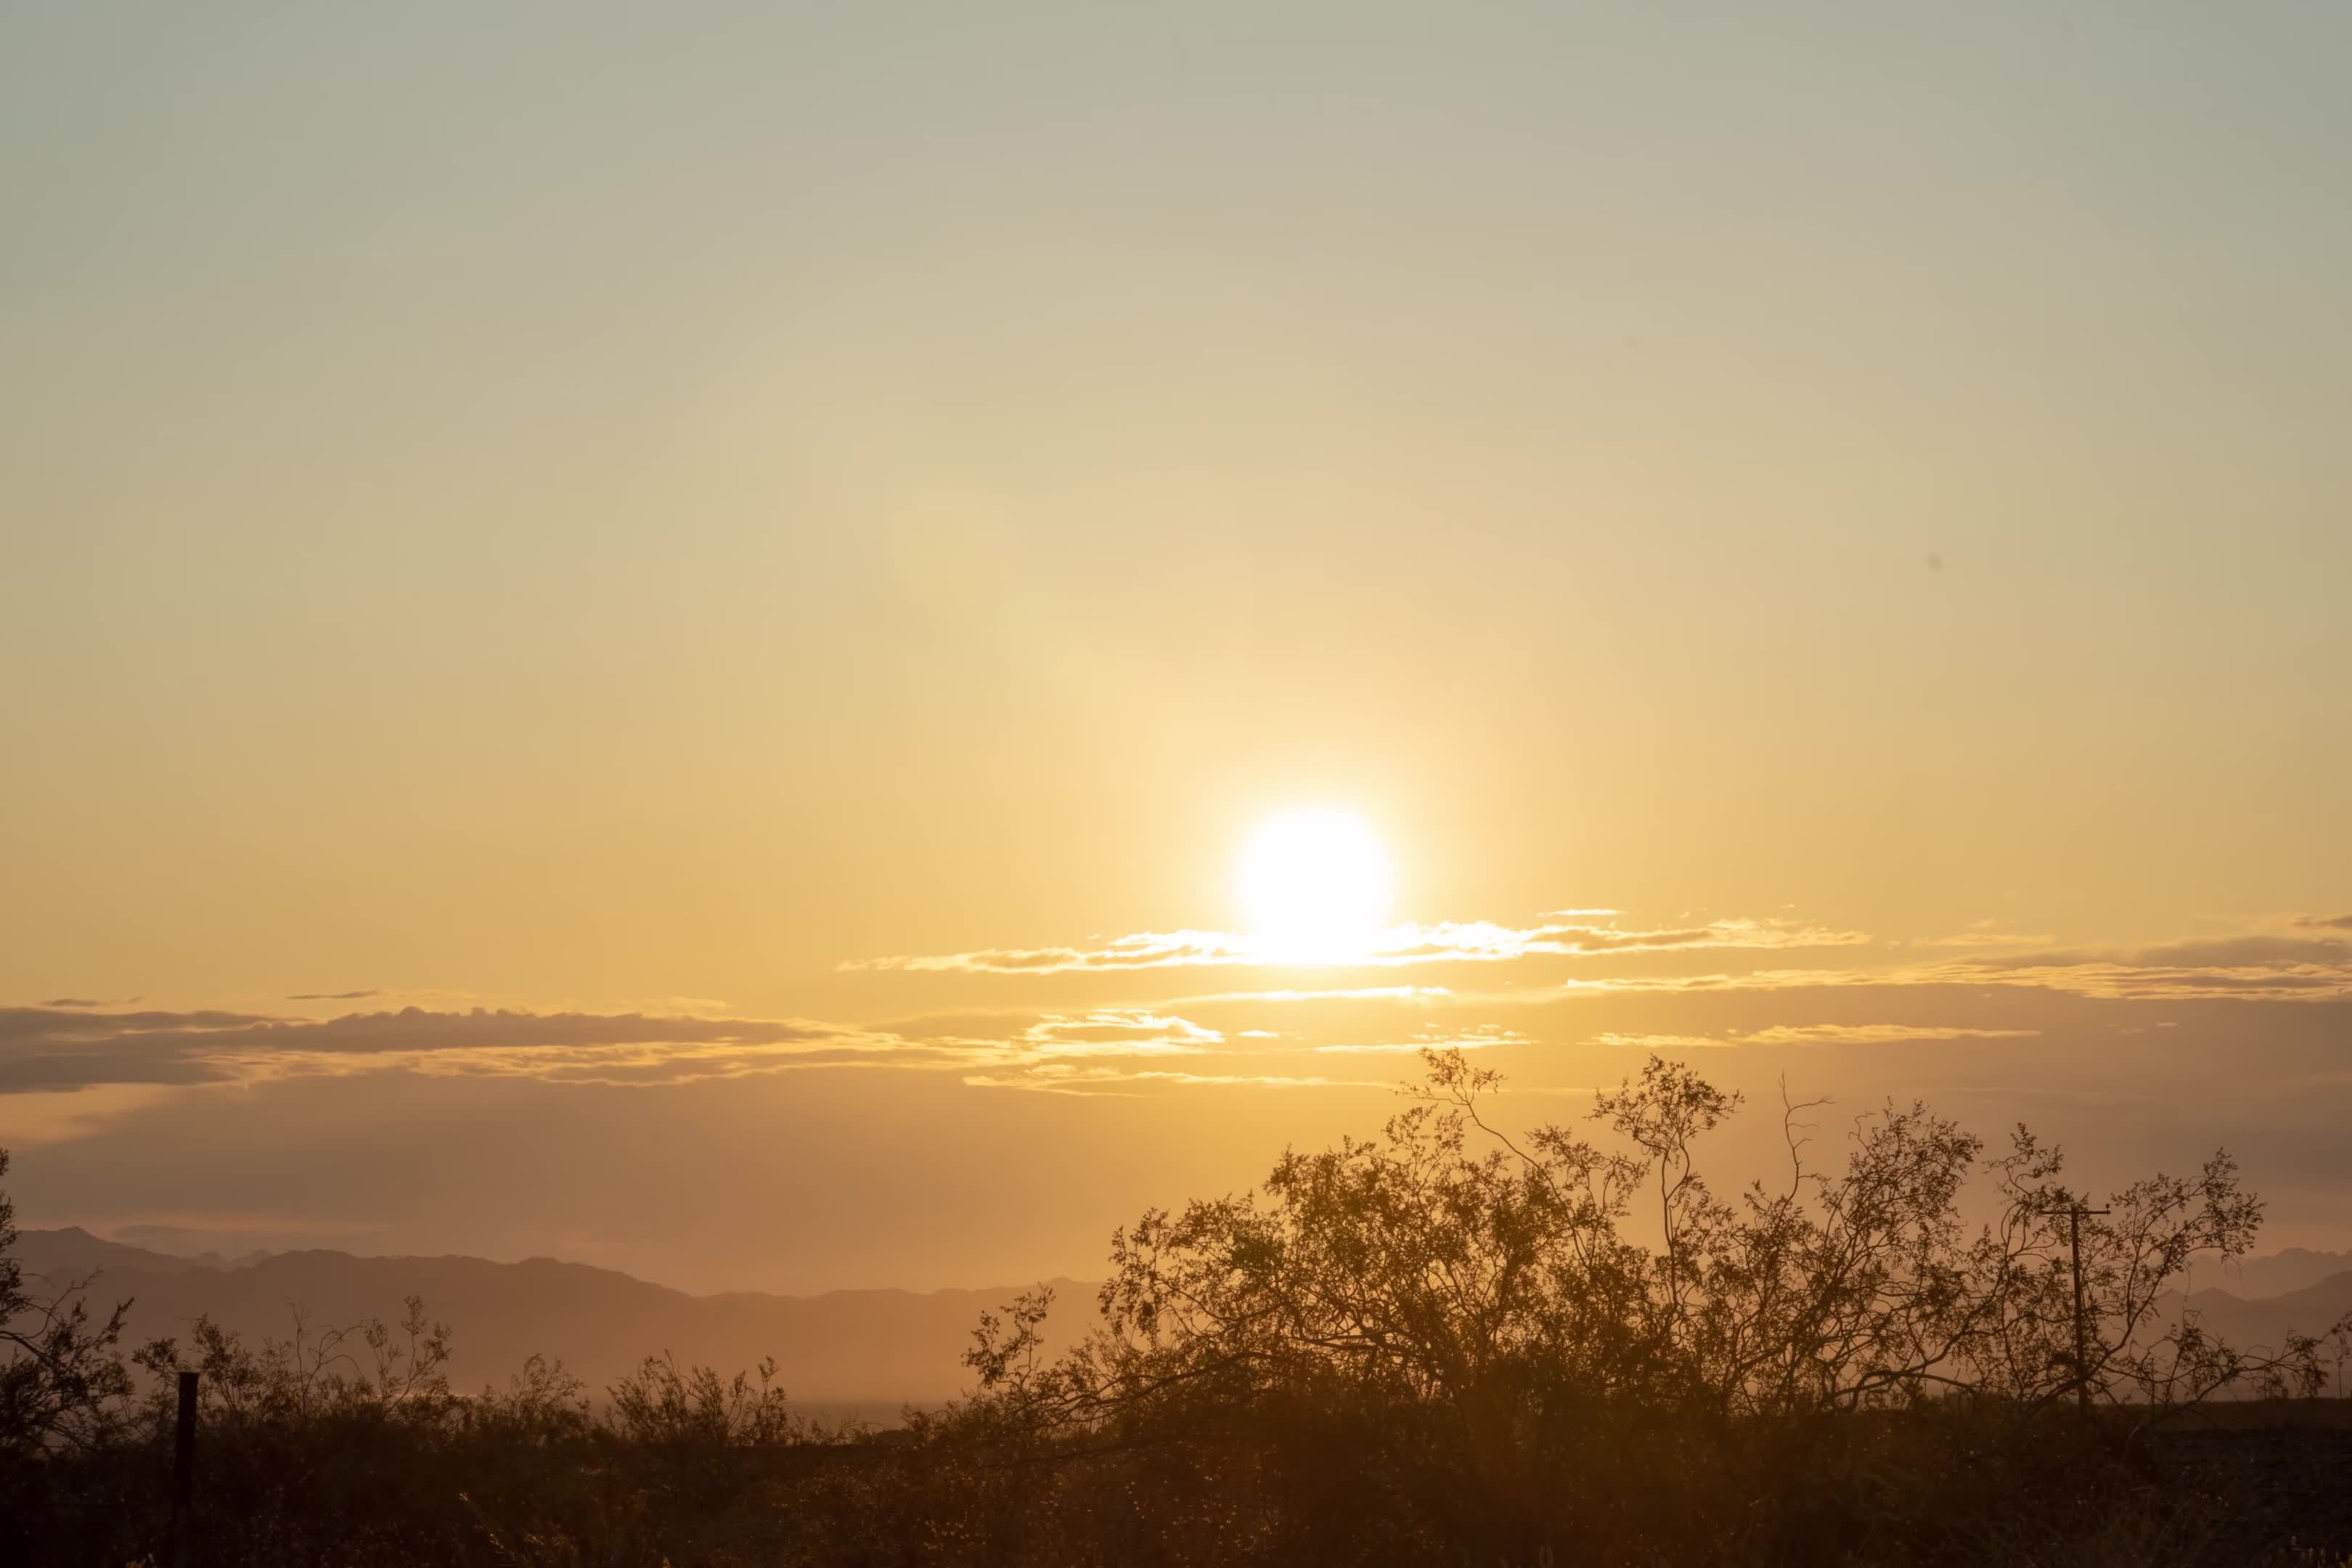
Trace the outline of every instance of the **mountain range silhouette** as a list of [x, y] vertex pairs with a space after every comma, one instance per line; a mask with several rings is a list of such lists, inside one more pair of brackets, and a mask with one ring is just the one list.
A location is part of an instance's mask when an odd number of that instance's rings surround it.
[[[751, 1291], [696, 1296], [609, 1269], [543, 1258], [504, 1263], [469, 1257], [362, 1256], [315, 1248], [227, 1258], [214, 1251], [183, 1257], [67, 1229], [23, 1230], [16, 1253], [26, 1271], [56, 1285], [89, 1277], [93, 1309], [130, 1299], [128, 1342], [184, 1333], [199, 1313], [254, 1342], [290, 1337], [298, 1308], [311, 1331], [375, 1317], [396, 1321], [407, 1295], [421, 1296], [432, 1319], [452, 1326], [451, 1386], [461, 1391], [503, 1383], [534, 1353], [560, 1360], [596, 1394], [652, 1353], [732, 1373], [774, 1356], [781, 1383], [797, 1405], [821, 1416], [888, 1423], [905, 1406], [943, 1404], [970, 1386], [961, 1359], [979, 1319], [1030, 1287], [942, 1290], [853, 1289], [799, 1298]], [[2185, 1301], [2232, 1344], [2276, 1346], [2289, 1331], [2319, 1332], [2352, 1308], [2352, 1254], [2291, 1249], [2206, 1269]], [[1095, 1325], [1094, 1284], [1057, 1278], [1047, 1346], [1056, 1352]]]
[[[747, 1291], [696, 1296], [601, 1268], [542, 1258], [501, 1263], [471, 1257], [371, 1257], [330, 1250], [298, 1250], [227, 1259], [214, 1252], [188, 1258], [134, 1247], [70, 1228], [22, 1230], [16, 1254], [26, 1270], [54, 1287], [89, 1277], [93, 1311], [131, 1299], [127, 1343], [185, 1333], [200, 1313], [254, 1342], [290, 1337], [298, 1308], [312, 1332], [374, 1317], [395, 1322], [407, 1295], [421, 1296], [431, 1318], [452, 1327], [451, 1387], [464, 1391], [503, 1383], [534, 1353], [560, 1359], [595, 1394], [652, 1353], [733, 1373], [772, 1355], [788, 1394], [816, 1415], [878, 1421], [896, 1416], [901, 1405], [941, 1404], [970, 1386], [961, 1359], [982, 1312], [998, 1308], [1030, 1286], [917, 1292], [898, 1289], [843, 1290], [800, 1298]], [[1049, 1343], [1058, 1350], [1094, 1322], [1094, 1285], [1058, 1279]]]

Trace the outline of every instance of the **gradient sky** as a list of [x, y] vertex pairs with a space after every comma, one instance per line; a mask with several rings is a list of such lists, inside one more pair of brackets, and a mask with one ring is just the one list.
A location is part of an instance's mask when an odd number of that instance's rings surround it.
[[[2352, 10], [2339, 5], [0, 5], [0, 1124], [26, 1223], [173, 1227], [218, 1244], [568, 1255], [692, 1287], [985, 1284], [1097, 1268], [1107, 1231], [1145, 1205], [1245, 1184], [1282, 1146], [1376, 1126], [1416, 1043], [1470, 1043], [1527, 1091], [1514, 1115], [1565, 1115], [1659, 1046], [1757, 1093], [1924, 1094], [1989, 1131], [2022, 1114], [2115, 1176], [2235, 1146], [2285, 1243], [2352, 1244]], [[1234, 858], [1258, 822], [1317, 804], [1360, 813], [1395, 861], [1394, 962], [1299, 970], [1172, 933], [1234, 931]]]

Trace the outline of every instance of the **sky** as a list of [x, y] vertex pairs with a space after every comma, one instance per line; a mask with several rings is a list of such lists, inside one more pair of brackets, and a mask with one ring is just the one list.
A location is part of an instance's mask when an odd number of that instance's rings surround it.
[[[1148, 1206], [1246, 1187], [1282, 1149], [1376, 1129], [1422, 1045], [1461, 1045], [1506, 1074], [1509, 1116], [1570, 1119], [1655, 1048], [1751, 1095], [1726, 1163], [1771, 1159], [1780, 1085], [1852, 1113], [1920, 1095], [1990, 1134], [2022, 1117], [2114, 1180], [2231, 1147], [2270, 1204], [2270, 1244], [2352, 1245], [2352, 616], [2351, 99], [2352, 12], [2336, 5], [0, 5], [0, 1128], [23, 1220], [203, 1245], [576, 1257], [692, 1289], [991, 1285], [1098, 1269], [1109, 1230]], [[1244, 866], [1259, 834], [1304, 812], [1352, 826], [1382, 873], [1335, 946], [1270, 944]]]

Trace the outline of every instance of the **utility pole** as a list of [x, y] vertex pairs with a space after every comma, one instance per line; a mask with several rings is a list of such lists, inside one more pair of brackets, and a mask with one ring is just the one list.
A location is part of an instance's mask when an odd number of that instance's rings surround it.
[[178, 1373], [178, 1404], [175, 1436], [173, 1486], [170, 1542], [167, 1552], [169, 1568], [188, 1568], [194, 1550], [192, 1510], [199, 1373], [184, 1370]]
[[2108, 1208], [2089, 1209], [2077, 1201], [2070, 1204], [2066, 1211], [2070, 1223], [2070, 1248], [2072, 1259], [2074, 1305], [2074, 1366], [2079, 1408], [2087, 1419], [2091, 1406], [2089, 1379], [2086, 1313], [2080, 1247], [2080, 1220], [2086, 1215], [2105, 1215], [2111, 1212]]

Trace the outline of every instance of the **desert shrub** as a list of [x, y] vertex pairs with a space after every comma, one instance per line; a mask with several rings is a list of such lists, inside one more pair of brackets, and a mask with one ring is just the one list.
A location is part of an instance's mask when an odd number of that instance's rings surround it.
[[[1633, 1563], [1728, 1553], [1748, 1561], [1982, 1559], [2059, 1476], [2067, 1490], [2045, 1513], [2053, 1530], [2107, 1507], [2150, 1520], [2180, 1516], [2195, 1490], [2157, 1486], [2126, 1441], [2168, 1412], [2231, 1386], [2314, 1394], [2326, 1377], [2316, 1340], [2258, 1354], [2229, 1347], [2158, 1306], [2196, 1258], [2242, 1255], [2257, 1233], [2261, 1207], [2224, 1153], [2189, 1177], [2151, 1176], [2095, 1205], [2059, 1182], [2063, 1157], [2021, 1128], [1999, 1150], [1921, 1105], [1890, 1106], [1855, 1124], [1842, 1168], [1811, 1167], [1799, 1105], [1784, 1108], [1789, 1175], [1719, 1197], [1700, 1168], [1699, 1144], [1740, 1101], [1658, 1058], [1593, 1109], [1611, 1146], [1556, 1125], [1509, 1137], [1485, 1112], [1498, 1079], [1456, 1053], [1428, 1054], [1426, 1080], [1378, 1140], [1285, 1155], [1259, 1191], [1148, 1214], [1114, 1237], [1102, 1331], [1059, 1361], [1038, 1358], [1043, 1297], [983, 1321], [970, 1360], [982, 1387], [969, 1416], [1001, 1452], [1044, 1448], [1081, 1468], [1157, 1443], [1171, 1456], [1204, 1443], [1225, 1468], [1223, 1498], [1273, 1561], [1517, 1560], [1570, 1543]], [[1958, 1498], [1922, 1482], [1957, 1474], [2017, 1505], [1979, 1531]], [[2079, 1221], [2084, 1301], [2078, 1360], [2071, 1226]], [[1963, 1195], [1973, 1179], [1986, 1188], [1990, 1219], [1965, 1225]], [[1654, 1247], [1627, 1235], [1637, 1203], [1655, 1224]], [[2074, 1400], [2098, 1405], [2095, 1421], [2053, 1421]]]
[[[87, 1279], [55, 1280], [27, 1277], [13, 1251], [17, 1237], [13, 1201], [0, 1190], [0, 1462], [16, 1474], [63, 1454], [101, 1446], [114, 1432], [120, 1405], [131, 1390], [119, 1348], [128, 1303], [119, 1304], [103, 1318], [92, 1318]], [[7, 1173], [11, 1156], [0, 1148], [0, 1178]]]

